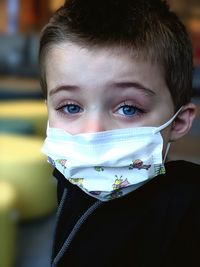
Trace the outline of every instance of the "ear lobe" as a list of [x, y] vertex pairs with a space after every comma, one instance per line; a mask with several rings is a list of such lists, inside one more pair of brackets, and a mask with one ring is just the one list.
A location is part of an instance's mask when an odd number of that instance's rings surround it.
[[196, 110], [197, 110], [196, 106], [192, 103], [187, 103], [189, 104], [184, 105], [181, 110], [180, 112], [172, 124], [172, 126], [170, 134], [170, 142], [176, 141], [177, 140], [187, 134], [191, 127], [194, 119], [196, 115]]

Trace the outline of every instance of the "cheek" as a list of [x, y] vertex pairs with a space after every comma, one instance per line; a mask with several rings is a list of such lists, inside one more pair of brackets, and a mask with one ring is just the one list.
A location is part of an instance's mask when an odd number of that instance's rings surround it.
[[57, 117], [55, 113], [49, 112], [48, 118], [49, 122], [49, 126], [53, 128], [60, 128], [65, 129], [66, 127], [61, 119], [59, 119], [58, 115]]
[[50, 108], [48, 108], [48, 116], [49, 126], [53, 128], [58, 128], [63, 129], [67, 132], [71, 134], [75, 134], [79, 133], [79, 127], [78, 123], [66, 123], [66, 122], [62, 117], [58, 116], [57, 112], [53, 110]]
[[53, 108], [49, 103], [47, 103], [48, 115], [49, 126], [55, 128], [59, 128], [60, 124], [62, 123], [57, 115], [56, 111]]

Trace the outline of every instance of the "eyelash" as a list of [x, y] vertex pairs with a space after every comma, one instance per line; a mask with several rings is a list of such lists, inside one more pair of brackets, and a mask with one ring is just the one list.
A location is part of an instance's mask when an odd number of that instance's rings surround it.
[[129, 108], [135, 109], [135, 112], [134, 113], [129, 115], [127, 114], [119, 114], [126, 117], [130, 117], [142, 115], [144, 112], [145, 114], [145, 111], [133, 104], [129, 104], [129, 103], [124, 102], [118, 106], [116, 110], [117, 111], [121, 110], [120, 109], [128, 107]]
[[[128, 104], [130, 103], [123, 102], [116, 108], [114, 112], [119, 114], [121, 116], [123, 116], [127, 118], [131, 118], [133, 117], [142, 115], [145, 111], [133, 104]], [[68, 102], [59, 106], [56, 110], [60, 114], [64, 116], [74, 116], [81, 113], [83, 110], [80, 105], [72, 102]], [[119, 112], [120, 109], [124, 109], [127, 108], [129, 109], [129, 111], [132, 109], [133, 114], [120, 114]], [[70, 106], [73, 107], [78, 108], [77, 112], [69, 112], [69, 109], [68, 112], [64, 111], [65, 108], [70, 108]]]
[[66, 116], [70, 115], [70, 116], [79, 114], [81, 112], [75, 112], [76, 113], [70, 112], [72, 113], [64, 111], [65, 108], [69, 108], [71, 106], [80, 108], [78, 109], [80, 110], [78, 111], [83, 110], [80, 106], [81, 105], [74, 103], [70, 102], [66, 102], [68, 103], [65, 103], [61, 105], [57, 108], [56, 109], [57, 113], [58, 112], [62, 115]]

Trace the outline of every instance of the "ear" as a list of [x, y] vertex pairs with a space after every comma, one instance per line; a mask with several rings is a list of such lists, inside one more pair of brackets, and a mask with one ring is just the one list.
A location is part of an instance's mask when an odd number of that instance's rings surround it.
[[170, 135], [170, 142], [176, 141], [177, 140], [187, 134], [191, 127], [194, 119], [196, 115], [197, 110], [196, 106], [192, 103], [187, 103], [189, 104], [184, 105], [174, 121], [171, 128]]

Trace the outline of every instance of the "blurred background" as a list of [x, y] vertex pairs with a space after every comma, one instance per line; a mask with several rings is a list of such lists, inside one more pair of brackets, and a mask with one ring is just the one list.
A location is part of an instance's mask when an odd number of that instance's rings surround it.
[[[40, 152], [41, 147], [45, 134], [47, 119], [47, 112], [38, 79], [39, 74], [37, 56], [40, 31], [54, 11], [63, 4], [64, 0], [0, 0], [0, 267], [50, 267], [50, 258], [56, 210], [56, 183], [51, 174], [52, 170], [46, 163], [46, 159]], [[194, 57], [194, 71], [193, 82], [194, 96], [192, 100], [198, 107], [198, 114], [190, 133], [171, 147], [169, 159], [184, 159], [200, 163], [200, 4], [199, 0], [168, 0], [171, 7], [180, 17], [186, 26], [191, 37]]]

